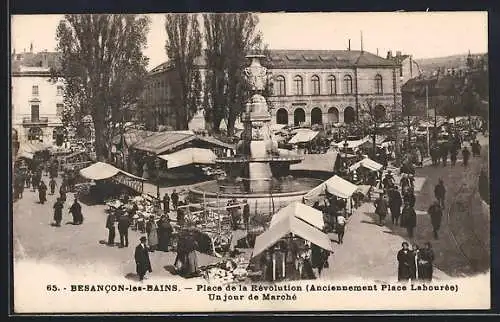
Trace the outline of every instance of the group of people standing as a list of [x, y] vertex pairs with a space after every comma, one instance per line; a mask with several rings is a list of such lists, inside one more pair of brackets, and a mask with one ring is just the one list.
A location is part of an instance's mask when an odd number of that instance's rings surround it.
[[431, 243], [427, 242], [424, 248], [419, 248], [419, 245], [413, 244], [411, 250], [408, 243], [409, 242], [402, 242], [402, 249], [398, 251], [397, 255], [398, 267], [398, 281], [402, 282], [415, 281], [419, 280], [421, 281], [428, 282], [432, 281], [433, 275], [433, 264], [435, 257]]

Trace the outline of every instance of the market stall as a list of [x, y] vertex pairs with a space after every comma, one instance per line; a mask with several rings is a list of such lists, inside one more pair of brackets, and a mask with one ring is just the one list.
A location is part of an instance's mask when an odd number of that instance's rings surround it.
[[270, 226], [272, 226], [278, 223], [283, 219], [289, 217], [289, 216], [296, 217], [313, 226], [318, 229], [323, 230], [325, 224], [322, 212], [299, 202], [295, 202], [281, 209], [271, 217]]
[[168, 154], [159, 155], [158, 157], [163, 160], [167, 161], [166, 166], [168, 169], [173, 168], [180, 167], [193, 164], [215, 164], [215, 161], [217, 158], [216, 154], [210, 149], [196, 148], [187, 148], [182, 150]]
[[336, 175], [314, 188], [306, 194], [303, 198], [306, 204], [310, 204], [314, 202], [314, 201], [327, 199], [327, 193], [341, 199], [350, 200], [346, 203], [347, 209], [352, 215], [352, 197], [354, 193], [358, 190], [358, 186]]
[[[328, 235], [324, 233], [316, 227], [309, 224], [294, 216], [286, 216], [274, 224], [256, 238], [255, 245], [251, 258], [260, 258], [259, 262], [264, 264], [257, 266], [261, 269], [266, 270], [270, 268], [272, 281], [290, 276], [297, 275], [296, 268], [302, 266], [304, 262], [309, 260], [307, 256], [303, 256], [303, 252], [314, 245], [328, 252], [333, 252], [332, 244]], [[299, 261], [299, 265], [295, 265], [294, 261]], [[299, 279], [303, 274], [299, 273]], [[262, 259], [263, 254], [266, 258]]]

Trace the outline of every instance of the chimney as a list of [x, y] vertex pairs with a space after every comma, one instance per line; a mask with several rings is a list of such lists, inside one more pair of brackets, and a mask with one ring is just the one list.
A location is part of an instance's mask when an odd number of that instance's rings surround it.
[[387, 55], [387, 59], [392, 59], [392, 51], [388, 51]]
[[352, 50], [351, 49], [351, 41], [352, 40], [348, 39], [348, 51]]
[[360, 48], [361, 52], [365, 51], [363, 49], [363, 33], [361, 30], [360, 35]]
[[377, 56], [379, 56], [379, 49], [377, 47], [376, 52]]
[[30, 53], [33, 53], [33, 43], [31, 43], [30, 46]]
[[396, 51], [396, 57], [399, 57], [397, 58], [401, 57], [401, 51]]

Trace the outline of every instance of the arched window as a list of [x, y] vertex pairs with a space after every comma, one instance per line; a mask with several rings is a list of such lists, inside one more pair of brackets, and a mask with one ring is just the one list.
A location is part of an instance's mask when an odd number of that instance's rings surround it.
[[353, 108], [349, 106], [344, 109], [344, 123], [345, 123], [349, 124], [354, 122], [355, 120], [355, 112]]
[[331, 75], [330, 75], [327, 80], [328, 88], [328, 94], [331, 95], [336, 95], [337, 93], [336, 83], [336, 79], [335, 76]]
[[279, 124], [283, 124], [288, 125], [288, 113], [286, 109], [282, 108], [281, 108], [277, 110], [276, 117], [276, 123]]
[[352, 77], [349, 75], [345, 75], [344, 78], [344, 93], [347, 94], [352, 94], [353, 90], [352, 89]]
[[294, 92], [294, 94], [299, 96], [303, 95], [303, 81], [301, 76], [298, 75], [294, 77], [295, 94]]
[[294, 125], [297, 126], [301, 125], [301, 123], [305, 122], [305, 113], [304, 109], [301, 108], [297, 108], [294, 112]]
[[313, 75], [311, 78], [312, 88], [312, 95], [320, 95], [320, 80], [318, 76], [317, 75]]
[[335, 107], [331, 107], [328, 111], [328, 120], [330, 124], [337, 123], [339, 122], [339, 112], [337, 108]]
[[383, 94], [383, 83], [382, 76], [378, 74], [375, 77], [376, 93], [379, 94]]
[[276, 77], [276, 91], [275, 95], [280, 96], [285, 96], [286, 94], [286, 85], [284, 76], [279, 75], [279, 76]]
[[28, 130], [28, 140], [31, 141], [39, 141], [43, 140], [43, 133], [41, 128], [37, 127], [33, 127]]
[[323, 122], [322, 117], [322, 113], [321, 109], [316, 107], [317, 108], [313, 108], [311, 112], [311, 123], [312, 125], [317, 124], [322, 124]]

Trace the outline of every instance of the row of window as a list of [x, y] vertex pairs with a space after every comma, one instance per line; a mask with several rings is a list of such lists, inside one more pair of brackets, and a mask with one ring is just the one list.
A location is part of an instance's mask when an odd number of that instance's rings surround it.
[[[39, 96], [39, 86], [37, 85], [33, 85], [32, 88], [32, 96]], [[57, 91], [56, 95], [59, 96], [63, 96], [64, 91], [64, 87], [62, 86], [57, 86]]]
[[[281, 75], [275, 77], [274, 94], [278, 96], [287, 96], [285, 77]], [[293, 94], [291, 95], [296, 95], [300, 96], [304, 95], [303, 86], [303, 79], [300, 75], [296, 75], [293, 80]], [[327, 91], [328, 95], [337, 95], [337, 81], [335, 76], [331, 75], [327, 79]], [[311, 78], [312, 91], [311, 92], [312, 95], [320, 95], [321, 92], [320, 87], [320, 77], [314, 74]], [[353, 86], [352, 77], [349, 75], [345, 75], [343, 79], [344, 87], [343, 85], [344, 94], [353, 94]], [[381, 75], [377, 74], [375, 77], [376, 94], [383, 94], [383, 80]]]

